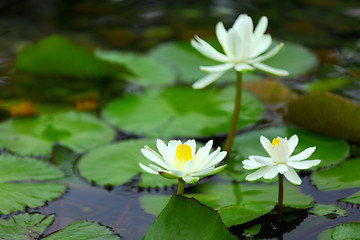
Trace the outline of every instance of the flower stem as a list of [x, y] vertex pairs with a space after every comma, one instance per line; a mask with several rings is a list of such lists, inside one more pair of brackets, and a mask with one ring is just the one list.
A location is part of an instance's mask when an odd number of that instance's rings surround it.
[[178, 184], [177, 195], [181, 195], [182, 196], [184, 191], [185, 183], [183, 179], [182, 178], [178, 178]]
[[231, 125], [226, 139], [225, 147], [225, 151], [229, 152], [227, 153], [229, 154], [231, 150], [236, 130], [237, 123], [238, 121], [241, 103], [242, 83], [242, 74], [241, 72], [237, 72], [236, 91], [235, 104], [232, 119]]
[[280, 222], [282, 219], [282, 214], [283, 198], [283, 174], [280, 174], [279, 172], [278, 179], [279, 186], [278, 191], [278, 221]]

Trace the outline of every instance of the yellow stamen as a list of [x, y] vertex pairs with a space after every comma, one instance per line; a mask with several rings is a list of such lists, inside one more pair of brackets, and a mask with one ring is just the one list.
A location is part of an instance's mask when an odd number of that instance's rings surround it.
[[176, 149], [176, 151], [174, 163], [175, 167], [179, 170], [183, 170], [184, 165], [190, 160], [193, 160], [191, 147], [189, 145], [183, 144], [179, 144]]
[[279, 146], [280, 142], [280, 138], [274, 138], [272, 142], [273, 151], [276, 144], [277, 145]]

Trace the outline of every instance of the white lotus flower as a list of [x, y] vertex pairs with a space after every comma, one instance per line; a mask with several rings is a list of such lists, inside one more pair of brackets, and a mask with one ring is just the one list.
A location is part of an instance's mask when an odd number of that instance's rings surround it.
[[239, 72], [246, 71], [252, 71], [256, 69], [278, 76], [285, 76], [289, 75], [288, 71], [271, 67], [261, 62], [277, 54], [283, 46], [283, 43], [281, 43], [268, 52], [264, 53], [270, 46], [272, 42], [272, 37], [268, 34], [264, 34], [266, 30], [268, 23], [267, 17], [263, 16], [253, 32], [253, 21], [247, 14], [241, 14], [230, 29], [226, 30], [222, 22], [219, 22], [216, 27], [216, 36], [222, 47], [224, 54], [219, 52], [206, 42], [197, 36], [191, 40], [191, 45], [204, 55], [216, 61], [222, 62], [222, 64], [213, 66], [201, 66], [199, 69], [211, 73], [193, 84], [193, 88], [203, 88], [216, 80], [228, 70], [232, 68]]
[[272, 144], [266, 137], [262, 136], [260, 137], [260, 141], [265, 150], [266, 150], [271, 157], [253, 156], [249, 156], [249, 160], [242, 161], [244, 168], [249, 170], [254, 169], [260, 168], [260, 169], [251, 174], [246, 176], [246, 180], [253, 181], [262, 177], [266, 179], [271, 179], [277, 176], [278, 173], [283, 174], [292, 184], [300, 185], [302, 181], [297, 174], [294, 169], [307, 169], [311, 167], [319, 164], [322, 160], [312, 160], [302, 161], [309, 157], [315, 151], [316, 147], [311, 147], [306, 149], [297, 155], [291, 156], [294, 150], [298, 143], [298, 139], [297, 135], [293, 135], [288, 141], [286, 138], [282, 138], [278, 137], [273, 139]]
[[159, 174], [165, 178], [174, 179], [182, 178], [186, 183], [196, 183], [200, 177], [203, 177], [215, 174], [223, 170], [227, 166], [225, 165], [215, 168], [215, 166], [224, 159], [227, 153], [224, 151], [220, 151], [220, 147], [210, 154], [211, 149], [213, 144], [212, 140], [208, 141], [205, 146], [201, 148], [195, 153], [196, 147], [196, 140], [187, 140], [184, 144], [179, 140], [170, 140], [167, 146], [161, 139], [157, 139], [157, 147], [160, 153], [159, 154], [146, 145], [140, 152], [148, 159], [157, 164], [157, 165], [150, 164], [149, 167], [142, 165], [144, 164], [139, 163], [140, 167], [147, 172], [153, 174]]

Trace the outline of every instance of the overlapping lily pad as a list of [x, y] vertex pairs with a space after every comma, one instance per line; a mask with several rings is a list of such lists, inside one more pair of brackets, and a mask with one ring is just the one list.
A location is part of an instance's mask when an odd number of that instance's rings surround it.
[[212, 240], [223, 239], [221, 240], [234, 239], [238, 239], [228, 231], [217, 212], [193, 199], [186, 198], [181, 196], [173, 196], [154, 222], [149, 229], [144, 238], [144, 240], [162, 239], [171, 239], [184, 240], [193, 239]]
[[93, 53], [87, 51], [84, 47], [76, 45], [70, 41], [67, 37], [57, 35], [53, 35], [43, 39], [37, 43], [27, 46], [17, 57], [15, 64], [16, 70], [32, 74], [45, 75], [57, 75], [75, 77], [106, 77], [120, 71], [125, 71], [125, 68], [119, 65], [115, 67], [110, 64], [95, 57]]
[[45, 216], [37, 213], [31, 214], [26, 213], [13, 216], [7, 219], [0, 219], [0, 239], [25, 240], [39, 239], [52, 240], [91, 240], [100, 239], [113, 240], [120, 239], [120, 237], [111, 232], [111, 230], [94, 222], [82, 221], [76, 222], [58, 231], [43, 237], [43, 233], [47, 227], [53, 223], [54, 215]]
[[349, 153], [349, 146], [345, 141], [332, 137], [323, 135], [292, 126], [283, 126], [281, 127], [274, 127], [252, 131], [244, 134], [239, 135], [235, 138], [233, 146], [233, 153], [231, 156], [230, 154], [228, 172], [239, 181], [245, 179], [245, 176], [252, 172], [248, 170], [243, 170], [241, 161], [247, 159], [249, 155], [268, 156], [268, 154], [262, 146], [260, 142], [260, 136], [266, 136], [270, 141], [277, 136], [290, 138], [295, 133], [299, 138], [299, 142], [293, 154], [296, 154], [309, 147], [316, 146], [316, 151], [308, 159], [320, 159], [322, 163], [310, 169], [318, 169], [336, 164], [345, 159]]
[[[261, 216], [267, 213], [273, 209], [277, 202], [277, 185], [242, 184], [234, 183], [209, 183], [205, 184], [199, 185], [192, 189], [197, 194], [185, 194], [189, 197], [194, 197], [206, 205], [213, 208], [218, 211], [222, 219], [227, 227], [244, 223]], [[305, 195], [297, 188], [289, 184], [284, 184], [284, 205], [295, 208], [308, 208], [312, 206], [313, 200], [311, 196]], [[147, 213], [157, 215], [159, 212], [165, 205], [170, 196], [166, 195], [145, 195], [140, 198], [140, 203]]]
[[77, 152], [85, 151], [101, 145], [109, 143], [114, 137], [115, 133], [109, 126], [90, 114], [71, 111], [52, 115], [42, 115], [37, 117], [14, 119], [9, 120], [0, 124], [0, 147], [24, 155], [47, 155], [51, 153], [53, 144], [57, 142]]
[[335, 216], [347, 216], [347, 211], [341, 207], [337, 205], [318, 204], [315, 204], [313, 208], [310, 210], [308, 211], [311, 213], [320, 216], [324, 216], [331, 217], [331, 218]]
[[121, 185], [131, 180], [141, 172], [140, 182], [139, 186], [144, 187], [162, 187], [172, 185], [178, 182], [175, 180], [170, 180], [157, 175], [153, 175], [142, 171], [139, 165], [139, 162], [147, 165], [151, 162], [141, 154], [140, 149], [147, 145], [156, 150], [155, 144], [155, 140], [129, 140], [105, 146], [91, 151], [83, 157], [81, 159], [78, 165], [78, 167], [82, 176], [89, 181], [92, 181], [100, 185]]
[[0, 203], [0, 214], [8, 214], [15, 211], [21, 211], [27, 206], [31, 208], [35, 208], [41, 206], [47, 201], [53, 200], [60, 196], [65, 190], [65, 185], [53, 183], [33, 183], [28, 181], [32, 180], [37, 181], [49, 181], [63, 178], [62, 172], [52, 166], [37, 160], [26, 158], [17, 157], [5, 154], [1, 154], [0, 157], [0, 168], [2, 172], [0, 175], [0, 195], [2, 199]]
[[356, 188], [360, 187], [360, 180], [358, 172], [354, 170], [360, 168], [360, 158], [353, 159], [347, 160], [332, 168], [323, 171], [319, 171], [315, 172], [312, 176], [312, 181], [316, 186], [320, 190], [324, 191], [337, 190], [351, 188]]
[[300, 97], [289, 104], [288, 114], [292, 121], [311, 130], [331, 135], [351, 141], [360, 142], [360, 118], [360, 107], [349, 100], [333, 94], [325, 92], [316, 92], [314, 93], [307, 94]]
[[[175, 87], [159, 91], [154, 91], [150, 90], [138, 95], [131, 95], [114, 101], [107, 105], [103, 111], [103, 117], [113, 125], [124, 131], [154, 137], [181, 137], [210, 136], [222, 133], [227, 132], [229, 128], [232, 114], [235, 94], [235, 90], [231, 87], [220, 89], [207, 89], [195, 90], [189, 87]], [[244, 90], [243, 93], [240, 118], [238, 124], [238, 128], [257, 122], [262, 117], [263, 111], [263, 106], [260, 101]]]
[[360, 225], [360, 223], [358, 222], [351, 222], [349, 223], [345, 223], [334, 227], [331, 232], [331, 238], [335, 240], [352, 239], [352, 240], [357, 239], [359, 239]]
[[144, 55], [139, 55], [129, 52], [109, 51], [97, 50], [95, 53], [97, 57], [105, 61], [116, 64], [121, 64], [126, 66], [132, 73], [125, 75], [123, 73], [122, 77], [129, 81], [139, 85], [150, 86], [156, 86], [173, 83], [175, 79], [175, 74], [173, 70], [168, 66], [157, 60], [153, 58], [148, 57]]

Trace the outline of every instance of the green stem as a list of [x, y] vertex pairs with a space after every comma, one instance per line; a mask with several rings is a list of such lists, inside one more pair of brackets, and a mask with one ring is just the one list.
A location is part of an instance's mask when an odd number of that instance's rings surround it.
[[279, 173], [278, 178], [279, 178], [278, 183], [279, 183], [278, 194], [278, 221], [280, 222], [282, 219], [282, 215], [283, 199], [283, 175]]
[[178, 178], [178, 184], [177, 195], [181, 195], [182, 196], [184, 192], [185, 182], [182, 178]]
[[241, 72], [237, 72], [236, 91], [235, 104], [232, 119], [231, 125], [226, 139], [225, 147], [225, 151], [229, 152], [227, 153], [229, 154], [230, 153], [235, 135], [237, 124], [239, 116], [240, 109], [241, 103], [242, 83], [242, 74]]

